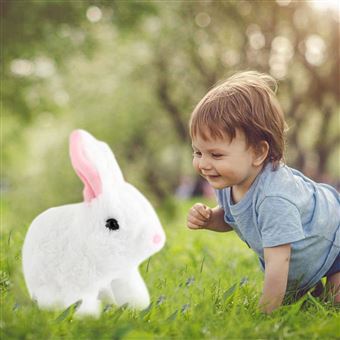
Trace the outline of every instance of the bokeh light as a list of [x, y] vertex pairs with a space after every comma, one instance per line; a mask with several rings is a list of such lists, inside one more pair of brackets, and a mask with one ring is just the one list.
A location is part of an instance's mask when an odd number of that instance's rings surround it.
[[320, 66], [324, 62], [325, 58], [326, 45], [324, 41], [319, 35], [314, 34], [308, 36], [305, 42], [306, 49], [305, 56], [307, 61], [312, 65], [316, 66]]
[[99, 22], [102, 18], [102, 11], [96, 6], [92, 6], [88, 8], [86, 12], [86, 16], [89, 21], [93, 23]]
[[202, 12], [198, 14], [197, 14], [195, 18], [195, 21], [198, 26], [204, 28], [208, 26], [211, 22], [211, 18], [208, 13]]
[[15, 59], [13, 60], [12, 60], [10, 65], [10, 69], [13, 74], [17, 76], [29, 76], [33, 73], [34, 69], [34, 65], [33, 64], [30, 60], [24, 59]]

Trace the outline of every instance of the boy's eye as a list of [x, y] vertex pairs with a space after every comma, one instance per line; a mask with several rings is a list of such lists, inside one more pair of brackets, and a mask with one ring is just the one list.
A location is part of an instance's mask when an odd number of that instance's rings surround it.
[[222, 154], [213, 153], [212, 155], [214, 158], [218, 158], [222, 157]]
[[197, 151], [194, 151], [193, 154], [194, 157], [201, 157], [201, 152]]

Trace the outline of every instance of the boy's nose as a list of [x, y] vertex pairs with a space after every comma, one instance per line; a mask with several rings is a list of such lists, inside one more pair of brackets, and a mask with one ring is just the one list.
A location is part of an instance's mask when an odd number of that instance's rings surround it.
[[200, 160], [199, 164], [199, 168], [200, 170], [204, 170], [211, 169], [211, 165], [209, 161], [205, 158], [202, 157]]

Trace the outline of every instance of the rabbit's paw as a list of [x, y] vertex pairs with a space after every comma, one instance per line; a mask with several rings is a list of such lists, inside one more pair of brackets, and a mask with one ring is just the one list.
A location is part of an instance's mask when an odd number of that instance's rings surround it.
[[150, 302], [149, 294], [146, 286], [137, 269], [126, 274], [126, 277], [118, 279], [116, 279], [111, 282], [111, 286], [115, 301], [117, 302], [118, 306], [123, 305], [127, 303], [130, 307], [137, 309], [143, 309], [147, 308]]
[[95, 318], [99, 318], [101, 311], [101, 303], [95, 296], [91, 297], [87, 296], [82, 299], [82, 302], [77, 311], [76, 314], [77, 317], [87, 316], [91, 316]]
[[103, 288], [99, 290], [98, 295], [98, 299], [104, 303], [114, 304], [118, 304], [117, 303], [114, 297], [113, 292], [110, 285], [106, 286], [108, 287], [103, 287]]

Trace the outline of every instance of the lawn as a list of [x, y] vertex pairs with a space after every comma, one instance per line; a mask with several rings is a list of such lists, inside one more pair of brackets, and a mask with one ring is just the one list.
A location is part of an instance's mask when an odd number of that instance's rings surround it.
[[285, 338], [298, 339], [340, 339], [340, 312], [333, 306], [314, 298], [310, 294], [291, 305], [284, 306], [270, 315], [263, 315], [257, 308], [257, 303], [261, 293], [263, 275], [259, 269], [255, 255], [232, 233], [215, 233], [207, 231], [191, 231], [185, 227], [186, 212], [193, 202], [178, 202], [170, 208], [159, 210], [160, 217], [167, 235], [167, 244], [163, 250], [141, 265], [140, 269], [150, 291], [151, 305], [143, 311], [134, 311], [125, 307], [103, 306], [103, 313], [98, 320], [89, 318], [81, 319], [74, 318], [74, 306], [64, 311], [41, 311], [28, 297], [21, 269], [21, 249], [27, 227], [30, 221], [11, 230], [2, 227], [1, 240], [1, 339], [187, 339], [281, 339]]

